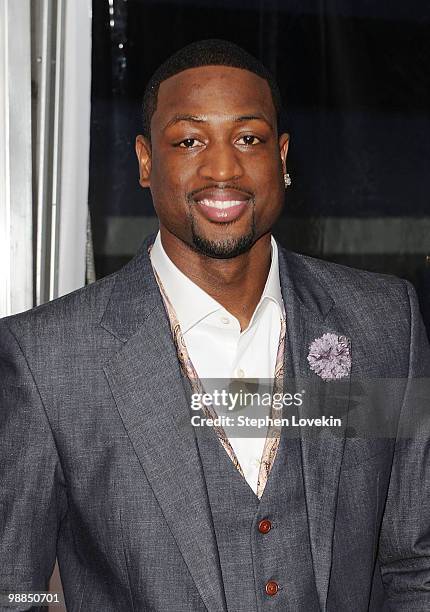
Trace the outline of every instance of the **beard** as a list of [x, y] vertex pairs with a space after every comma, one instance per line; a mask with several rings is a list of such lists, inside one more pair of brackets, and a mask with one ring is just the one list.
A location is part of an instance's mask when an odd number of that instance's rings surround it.
[[[236, 238], [228, 238], [221, 240], [211, 240], [204, 237], [200, 232], [193, 215], [191, 215], [191, 224], [192, 240], [194, 248], [200, 253], [208, 257], [219, 259], [228, 259], [236, 257], [244, 253], [249, 250], [255, 241], [256, 232], [255, 215], [253, 210], [250, 230], [245, 234]], [[227, 227], [235, 222], [223, 224]]]

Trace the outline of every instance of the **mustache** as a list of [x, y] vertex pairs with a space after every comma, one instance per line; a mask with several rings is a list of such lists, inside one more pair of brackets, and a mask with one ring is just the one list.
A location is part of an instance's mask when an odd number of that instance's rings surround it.
[[255, 199], [255, 194], [254, 192], [234, 184], [226, 184], [224, 183], [219, 185], [215, 184], [212, 184], [204, 186], [187, 193], [186, 198], [189, 203], [191, 203], [195, 196], [207, 190], [220, 189], [218, 190], [228, 189], [232, 189], [238, 191], [247, 195], [253, 200]]

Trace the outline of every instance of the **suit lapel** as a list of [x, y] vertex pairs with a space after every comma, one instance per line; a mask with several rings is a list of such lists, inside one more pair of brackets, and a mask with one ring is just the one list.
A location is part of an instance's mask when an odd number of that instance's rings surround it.
[[218, 554], [202, 468], [190, 419], [189, 403], [187, 399], [186, 384], [181, 375], [167, 317], [152, 271], [146, 250], [151, 237], [123, 274], [119, 276], [101, 324], [126, 344], [105, 365], [105, 372], [121, 417], [142, 467], [207, 609], [212, 612], [226, 610]]
[[325, 333], [333, 333], [337, 335], [346, 335], [342, 328], [342, 321], [337, 319], [333, 302], [310, 269], [312, 263], [304, 263], [300, 257], [280, 249], [280, 273], [287, 320], [287, 344], [285, 370], [287, 379], [291, 379], [297, 391], [305, 390], [304, 400], [296, 415], [301, 418], [312, 418], [331, 415], [341, 418], [341, 426], [332, 428], [300, 427], [303, 474], [311, 548], [316, 584], [321, 610], [325, 612], [332, 558], [332, 546], [339, 479], [345, 436], [349, 398], [350, 376], [337, 380], [324, 381], [311, 371], [307, 358], [311, 342]]

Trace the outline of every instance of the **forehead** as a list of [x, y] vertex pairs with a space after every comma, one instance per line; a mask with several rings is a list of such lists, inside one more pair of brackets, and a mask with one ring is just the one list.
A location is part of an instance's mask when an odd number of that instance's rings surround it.
[[187, 69], [167, 79], [160, 84], [157, 102], [157, 107], [154, 117], [155, 121], [174, 113], [228, 114], [239, 112], [262, 111], [270, 117], [275, 117], [276, 113], [274, 107], [270, 88], [266, 80], [247, 70], [228, 66], [205, 66]]

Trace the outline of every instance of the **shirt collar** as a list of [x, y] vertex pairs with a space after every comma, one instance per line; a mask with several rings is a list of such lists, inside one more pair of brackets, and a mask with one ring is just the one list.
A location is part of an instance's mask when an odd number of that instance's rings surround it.
[[[160, 232], [158, 232], [150, 252], [151, 261], [175, 310], [183, 334], [209, 315], [219, 310], [225, 310], [223, 306], [182, 273], [168, 256], [163, 247], [161, 240]], [[271, 300], [277, 304], [281, 314], [285, 313], [283, 302], [279, 277], [278, 248], [275, 239], [271, 236], [272, 257], [269, 272], [261, 298], [253, 314], [250, 325], [254, 319], [257, 312], [264, 301]]]

